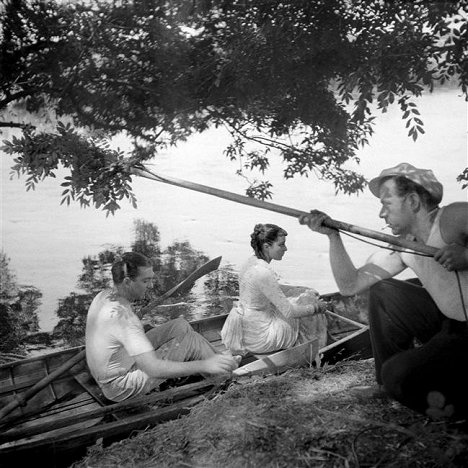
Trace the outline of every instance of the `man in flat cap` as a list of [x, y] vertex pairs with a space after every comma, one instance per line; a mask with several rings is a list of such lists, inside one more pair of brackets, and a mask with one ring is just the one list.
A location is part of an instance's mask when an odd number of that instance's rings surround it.
[[[465, 379], [468, 367], [468, 202], [457, 202], [439, 208], [444, 189], [431, 170], [417, 168], [405, 162], [383, 171], [368, 184], [371, 192], [379, 198], [382, 206], [379, 216], [385, 220], [394, 235], [435, 247], [437, 251], [433, 257], [417, 255], [408, 251], [381, 250], [374, 253], [360, 269], [354, 266], [341, 240], [339, 231], [321, 225], [328, 216], [316, 210], [298, 220], [314, 231], [327, 235], [330, 243], [330, 259], [332, 270], [340, 292], [345, 295], [353, 295], [369, 288], [369, 325], [375, 365], [377, 386], [355, 388], [361, 397], [380, 397], [389, 395], [410, 408], [434, 418], [468, 418], [468, 386]], [[419, 284], [392, 279], [407, 268], [412, 268], [419, 280]]]

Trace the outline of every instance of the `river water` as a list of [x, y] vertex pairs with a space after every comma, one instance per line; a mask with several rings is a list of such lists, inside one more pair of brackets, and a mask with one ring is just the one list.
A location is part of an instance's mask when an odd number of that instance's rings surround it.
[[[12, 157], [1, 153], [2, 188], [1, 193], [2, 248], [10, 259], [10, 266], [20, 284], [32, 284], [43, 292], [42, 306], [39, 311], [40, 325], [43, 330], [51, 330], [57, 321], [55, 313], [59, 299], [74, 291], [84, 256], [96, 254], [108, 245], [120, 245], [128, 247], [133, 238], [133, 223], [135, 219], [143, 219], [156, 225], [160, 230], [162, 248], [177, 240], [188, 240], [195, 249], [202, 251], [211, 258], [222, 255], [222, 265], [229, 263], [237, 269], [251, 253], [249, 242], [253, 226], [260, 221], [278, 224], [288, 230], [287, 245], [289, 250], [282, 261], [273, 264], [283, 281], [313, 287], [321, 293], [336, 291], [328, 262], [327, 239], [301, 226], [294, 218], [137, 177], [133, 181], [134, 192], [138, 200], [138, 210], [125, 203], [116, 214], [106, 218], [105, 213], [92, 208], [82, 209], [77, 205], [60, 206], [61, 183], [65, 172], [59, 172], [57, 179], [46, 180], [38, 185], [35, 191], [26, 192], [23, 179], [9, 179]], [[368, 178], [375, 176], [383, 169], [405, 161], [420, 167], [433, 169], [445, 189], [443, 204], [467, 199], [467, 193], [455, 179], [467, 165], [467, 106], [459, 90], [440, 89], [417, 100], [425, 126], [425, 133], [415, 142], [408, 136], [399, 111], [395, 108], [384, 114], [378, 114], [376, 132], [368, 146], [361, 150], [359, 170]], [[183, 144], [157, 156], [149, 169], [157, 173], [243, 194], [248, 183], [235, 173], [239, 165], [230, 161], [222, 154], [229, 140], [225, 129], [214, 129], [193, 137]], [[274, 184], [272, 202], [305, 211], [315, 208], [328, 212], [335, 219], [375, 230], [383, 229], [383, 221], [378, 218], [379, 202], [367, 191], [358, 195], [335, 195], [332, 185], [314, 177], [285, 180], [282, 176], [281, 161], [272, 157], [272, 166], [267, 178]], [[361, 264], [375, 248], [353, 239], [344, 238], [354, 263]], [[127, 143], [123, 137], [114, 142], [124, 149]]]

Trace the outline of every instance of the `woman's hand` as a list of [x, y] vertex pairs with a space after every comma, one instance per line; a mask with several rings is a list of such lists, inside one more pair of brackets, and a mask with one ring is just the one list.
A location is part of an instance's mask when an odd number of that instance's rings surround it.
[[318, 308], [316, 313], [324, 313], [327, 309], [328, 307], [328, 303], [325, 301], [321, 299], [319, 299], [317, 304]]
[[319, 314], [324, 313], [324, 312], [327, 308], [327, 303], [321, 299], [317, 298], [316, 302], [312, 306], [311, 311], [311, 315]]

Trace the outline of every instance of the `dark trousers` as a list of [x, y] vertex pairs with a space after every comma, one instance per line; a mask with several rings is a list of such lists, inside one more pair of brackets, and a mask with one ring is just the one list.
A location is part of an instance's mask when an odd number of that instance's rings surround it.
[[465, 380], [468, 373], [468, 323], [449, 319], [443, 315], [425, 289], [417, 284], [390, 279], [381, 281], [371, 288], [369, 300], [369, 320], [371, 339], [375, 361], [377, 383], [382, 384], [388, 393], [399, 402], [423, 414], [428, 407], [427, 398], [428, 393], [434, 391], [442, 393], [446, 399], [446, 403], [454, 405], [456, 417], [468, 418], [468, 385]]

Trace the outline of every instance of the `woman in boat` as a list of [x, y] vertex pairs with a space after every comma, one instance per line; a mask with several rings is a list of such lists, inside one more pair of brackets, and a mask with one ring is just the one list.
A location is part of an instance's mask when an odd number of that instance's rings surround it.
[[323, 313], [325, 304], [318, 298], [318, 293], [309, 288], [302, 292], [297, 298], [288, 298], [283, 291], [276, 274], [270, 264], [272, 260], [280, 261], [287, 250], [286, 243], [287, 231], [273, 224], [257, 224], [251, 236], [251, 245], [255, 253], [241, 268], [239, 278], [239, 301], [235, 303], [221, 332], [222, 341], [226, 347], [236, 354], [245, 354], [249, 353], [262, 354], [292, 347], [314, 338], [318, 337], [320, 348], [326, 343], [326, 319]]

